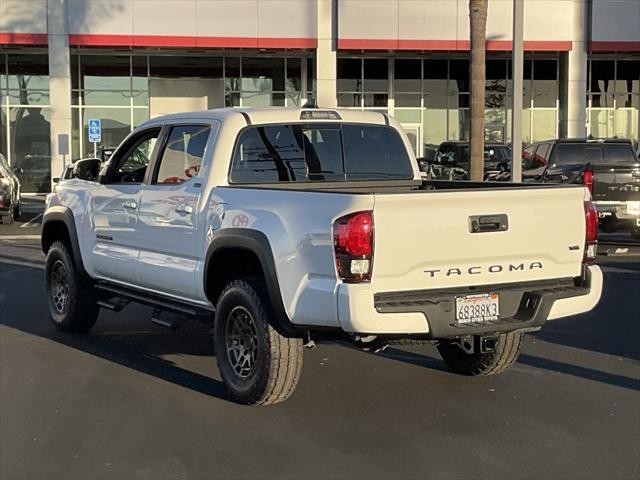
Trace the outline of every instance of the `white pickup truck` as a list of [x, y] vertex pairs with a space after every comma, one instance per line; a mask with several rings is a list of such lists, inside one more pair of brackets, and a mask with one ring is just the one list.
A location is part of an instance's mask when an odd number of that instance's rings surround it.
[[301, 372], [303, 347], [318, 332], [331, 332], [363, 342], [416, 340], [435, 343], [451, 370], [468, 375], [496, 374], [515, 363], [525, 332], [537, 330], [549, 320], [585, 312], [596, 306], [602, 291], [602, 271], [595, 265], [597, 214], [583, 186], [423, 181], [407, 138], [396, 121], [383, 113], [312, 109], [223, 109], [159, 117], [140, 126], [121, 144], [103, 169], [95, 158], [75, 166], [76, 178], [60, 182], [48, 199], [43, 221], [42, 247], [46, 255], [47, 300], [52, 321], [61, 331], [86, 332], [95, 324], [100, 307], [119, 311], [130, 301], [152, 305], [156, 322], [168, 323], [164, 310], [213, 316], [215, 350], [220, 373], [232, 400], [249, 404], [273, 404], [288, 398], [294, 390]]

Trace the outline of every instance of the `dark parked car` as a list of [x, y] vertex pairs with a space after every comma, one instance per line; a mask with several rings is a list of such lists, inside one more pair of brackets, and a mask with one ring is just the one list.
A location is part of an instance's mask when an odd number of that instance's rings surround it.
[[[469, 143], [462, 141], [448, 141], [440, 144], [437, 150], [434, 160], [422, 159], [421, 170], [430, 174], [432, 178], [436, 179], [457, 180], [469, 180], [470, 158]], [[507, 145], [501, 143], [491, 142], [485, 142], [484, 153], [484, 163], [485, 175], [499, 170], [499, 165], [510, 163], [512, 156], [511, 148]]]
[[636, 236], [640, 236], [640, 163], [629, 139], [568, 139], [537, 142], [524, 149], [522, 156], [522, 181], [531, 182], [558, 183], [575, 183], [587, 185], [592, 192], [594, 201], [599, 212], [600, 228], [607, 233], [622, 230], [630, 231]]
[[21, 171], [11, 167], [4, 156], [0, 153], [0, 220], [4, 223], [9, 224], [21, 216], [21, 187], [19, 179], [15, 174]]

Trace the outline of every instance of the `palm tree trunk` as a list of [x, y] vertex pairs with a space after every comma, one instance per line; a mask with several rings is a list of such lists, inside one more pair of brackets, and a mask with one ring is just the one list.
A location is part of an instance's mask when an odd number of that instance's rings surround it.
[[485, 108], [485, 48], [488, 0], [469, 0], [470, 26], [470, 44], [471, 62], [470, 66], [471, 86], [471, 100], [470, 167], [470, 177], [472, 181], [482, 181], [484, 172], [484, 130]]

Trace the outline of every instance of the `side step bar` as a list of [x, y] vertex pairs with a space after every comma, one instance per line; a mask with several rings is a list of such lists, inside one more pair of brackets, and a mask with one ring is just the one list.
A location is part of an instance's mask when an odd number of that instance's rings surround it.
[[[104, 282], [97, 282], [96, 288], [105, 293], [108, 298], [99, 300], [97, 305], [118, 312], [131, 301], [154, 307], [158, 309], [167, 310], [194, 316], [206, 314], [211, 314], [212, 310], [151, 293], [120, 286]], [[120, 297], [114, 299], [113, 297]]]

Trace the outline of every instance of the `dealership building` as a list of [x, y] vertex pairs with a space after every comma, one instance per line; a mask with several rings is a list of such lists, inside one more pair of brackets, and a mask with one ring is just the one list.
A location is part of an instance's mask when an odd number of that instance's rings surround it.
[[[241, 106], [300, 106], [312, 95], [321, 107], [340, 107], [384, 112], [396, 117], [405, 128], [418, 155], [443, 141], [469, 139], [469, 0], [0, 0], [0, 150], [14, 166], [20, 167], [24, 192], [49, 192], [52, 181], [71, 160], [94, 154], [87, 127], [89, 119], [100, 119], [102, 126], [100, 147], [115, 147], [131, 130], [149, 118], [176, 111]], [[640, 130], [640, 0], [520, 0], [524, 2], [524, 74], [522, 132], [524, 143], [566, 136], [625, 137], [638, 141]], [[513, 0], [490, 0], [487, 30], [486, 139], [509, 143], [512, 117], [511, 42]]]

